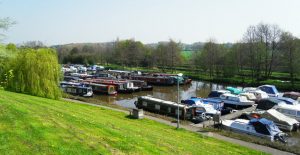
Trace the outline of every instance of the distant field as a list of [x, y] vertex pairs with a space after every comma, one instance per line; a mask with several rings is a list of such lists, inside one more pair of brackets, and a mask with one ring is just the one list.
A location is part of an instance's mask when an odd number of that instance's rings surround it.
[[190, 59], [194, 51], [181, 51], [181, 53], [182, 57], [186, 60]]
[[237, 145], [203, 136], [183, 130], [177, 130], [172, 127], [165, 125], [147, 119], [139, 120], [129, 119], [126, 114], [105, 109], [63, 101], [59, 101], [19, 94], [0, 90], [0, 154], [262, 154], [262, 152], [253, 150]]

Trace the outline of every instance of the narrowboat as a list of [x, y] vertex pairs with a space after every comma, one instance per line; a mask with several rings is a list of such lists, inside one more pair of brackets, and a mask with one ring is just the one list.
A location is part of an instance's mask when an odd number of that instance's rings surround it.
[[60, 83], [61, 88], [62, 87], [69, 86], [82, 86], [85, 84], [77, 82], [71, 82], [63, 81], [61, 82]]
[[153, 86], [149, 85], [147, 85], [147, 82], [140, 80], [127, 80], [133, 83], [135, 87], [141, 87], [139, 88], [143, 91], [152, 91], [153, 90]]
[[177, 117], [178, 109], [179, 106], [179, 115], [181, 119], [186, 119], [186, 117], [188, 106], [183, 104], [179, 104], [174, 102], [162, 100], [160, 99], [148, 96], [140, 96], [135, 104], [137, 108], [146, 110], [148, 111], [166, 115], [170, 116]]
[[62, 80], [67, 81], [78, 81], [83, 80], [81, 78], [72, 76], [64, 76], [64, 79]]
[[206, 106], [190, 106], [183, 104], [163, 100], [155, 98], [148, 96], [140, 96], [142, 97], [138, 97], [138, 99], [135, 103], [135, 104], [137, 108], [152, 112], [177, 118], [178, 110], [179, 107], [179, 115], [180, 119], [186, 119], [198, 122], [201, 121], [206, 120], [210, 118], [209, 113], [205, 113], [208, 111], [211, 111], [207, 109], [209, 105], [212, 110], [213, 108], [212, 106], [207, 104]]
[[267, 93], [270, 97], [278, 97], [279, 95], [279, 93], [277, 89], [274, 85], [261, 85], [263, 86], [259, 86], [258, 89], [263, 91]]
[[93, 96], [93, 92], [91, 87], [81, 86], [76, 86], [66, 85], [63, 87], [61, 87], [64, 92], [67, 93], [74, 95], [77, 95], [85, 97], [91, 97]]
[[285, 143], [287, 142], [287, 134], [286, 134], [279, 129], [274, 122], [264, 118], [259, 119], [255, 118], [254, 118], [250, 120], [243, 119], [229, 120], [224, 120], [222, 121], [222, 125], [227, 129], [238, 132], [263, 138], [267, 139], [273, 142], [274, 141], [279, 141]]
[[157, 85], [172, 85], [176, 84], [174, 78], [166, 76], [153, 76], [145, 75], [147, 76], [137, 75], [134, 75], [127, 77], [131, 80], [142, 80], [148, 83], [148, 84]]
[[97, 79], [92, 79], [88, 80], [84, 80], [84, 82], [92, 83], [101, 84], [107, 85], [111, 85], [115, 86], [117, 92], [120, 93], [132, 93], [135, 91], [132, 89], [128, 89], [127, 87], [127, 83], [122, 82], [118, 82], [115, 80], [98, 79]]
[[156, 76], [165, 76], [174, 78], [175, 85], [176, 83], [177, 85], [177, 81], [178, 81], [180, 85], [187, 84], [191, 84], [192, 80], [193, 79], [190, 79], [186, 76], [181, 75], [179, 76], [175, 74], [171, 74], [159, 73], [154, 73], [151, 75]]
[[97, 93], [111, 95], [117, 95], [117, 91], [115, 90], [115, 86], [111, 85], [98, 84], [94, 83], [89, 83], [88, 85], [92, 88], [94, 93]]

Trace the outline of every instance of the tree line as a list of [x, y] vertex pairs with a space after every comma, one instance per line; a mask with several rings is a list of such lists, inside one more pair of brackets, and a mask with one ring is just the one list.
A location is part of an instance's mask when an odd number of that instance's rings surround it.
[[[300, 71], [299, 65], [300, 45], [299, 38], [295, 37], [292, 33], [282, 30], [279, 26], [275, 25], [260, 23], [260, 24], [249, 26], [239, 42], [227, 44], [217, 43], [217, 40], [211, 39], [202, 44], [195, 44], [198, 46], [186, 45], [171, 39], [166, 42], [161, 42], [154, 44], [144, 44], [133, 39], [123, 40], [118, 40], [108, 43], [86, 44], [72, 44], [54, 47], [58, 50], [59, 59], [60, 63], [70, 63], [93, 64], [99, 63], [102, 64], [115, 64], [132, 67], [157, 67], [163, 70], [168, 69], [172, 70], [182, 66], [188, 70], [196, 70], [198, 73], [205, 74], [212, 78], [229, 77], [233, 77], [237, 75], [242, 78], [250, 78], [252, 82], [255, 82], [271, 78], [274, 72], [284, 72], [289, 74], [289, 79], [293, 85]], [[183, 59], [181, 51], [187, 48], [192, 48], [195, 50], [189, 59]]]

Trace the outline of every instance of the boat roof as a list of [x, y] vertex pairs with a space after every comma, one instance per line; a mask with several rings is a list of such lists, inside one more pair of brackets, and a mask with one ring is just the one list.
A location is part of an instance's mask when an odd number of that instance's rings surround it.
[[186, 105], [175, 103], [177, 102], [168, 101], [156, 98], [149, 96], [141, 96], [138, 98], [146, 99], [154, 101], [163, 103], [175, 106], [183, 107], [181, 108], [188, 107]]
[[296, 124], [294, 123], [299, 123], [298, 121], [283, 114], [274, 109], [270, 109], [266, 111], [261, 115], [263, 116], [268, 115], [278, 120], [279, 121], [283, 121], [291, 125]]
[[300, 111], [300, 104], [293, 105], [284, 103], [285, 104], [278, 104], [278, 107], [281, 107], [283, 109], [295, 110]]
[[231, 87], [226, 87], [226, 90], [228, 90], [233, 93], [238, 94], [242, 92], [243, 91], [237, 88]]
[[100, 86], [110, 86], [112, 85], [101, 84], [93, 83], [89, 83], [89, 85]]
[[227, 93], [223, 93], [225, 94], [221, 94], [226, 97], [228, 96], [229, 97], [234, 97], [238, 98], [239, 96], [233, 94]]
[[263, 98], [259, 100], [259, 102], [266, 101], [267, 100], [273, 102], [277, 104], [281, 103], [285, 103], [283, 101], [276, 99], [278, 98], [272, 97], [274, 98]]
[[298, 101], [295, 100], [290, 98], [284, 97], [271, 97], [285, 102], [287, 102], [287, 104], [293, 104]]
[[266, 125], [274, 125], [274, 122], [265, 118], [253, 118], [248, 122], [250, 123], [254, 123], [259, 122]]
[[226, 93], [230, 93], [230, 91], [226, 90], [213, 90], [210, 92], [215, 92]]
[[300, 93], [299, 92], [295, 92], [291, 91], [293, 92], [284, 92], [284, 96], [285, 94], [288, 95], [294, 95], [300, 97]]

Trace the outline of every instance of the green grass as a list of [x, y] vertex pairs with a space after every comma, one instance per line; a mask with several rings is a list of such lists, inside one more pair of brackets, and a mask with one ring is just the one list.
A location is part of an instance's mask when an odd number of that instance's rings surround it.
[[234, 144], [202, 136], [182, 129], [178, 130], [172, 127], [146, 119], [138, 120], [128, 118], [126, 114], [96, 107], [69, 102], [53, 100], [9, 92], [0, 90], [0, 154], [264, 154], [261, 152], [250, 149]]

